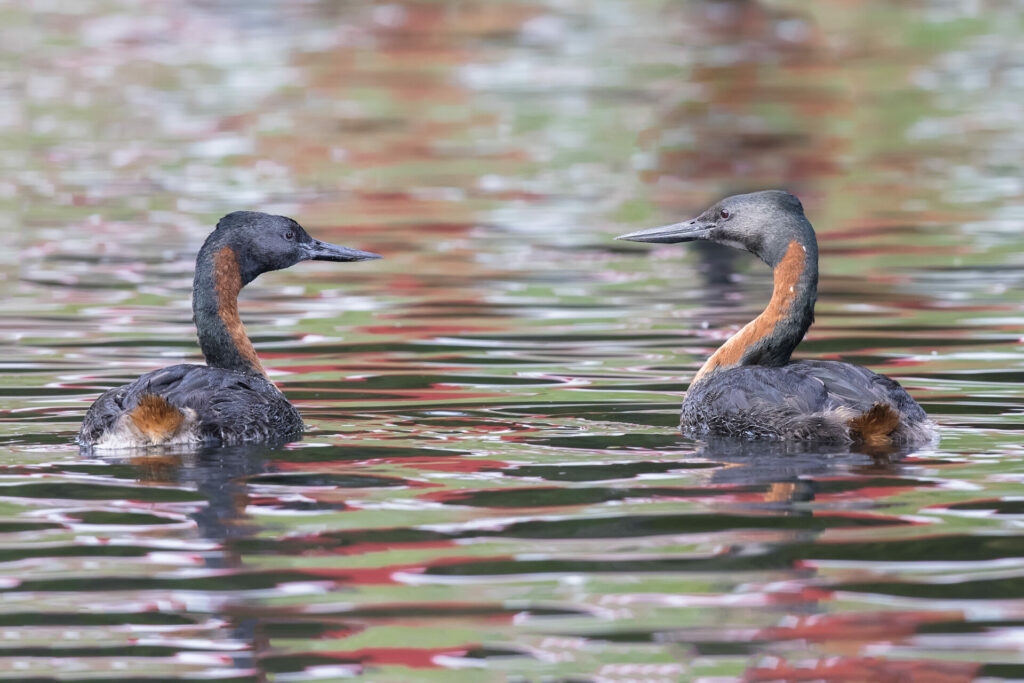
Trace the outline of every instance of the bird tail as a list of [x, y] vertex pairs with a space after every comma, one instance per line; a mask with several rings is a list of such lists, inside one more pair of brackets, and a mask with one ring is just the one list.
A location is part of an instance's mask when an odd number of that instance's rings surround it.
[[856, 445], [863, 446], [868, 453], [883, 451], [893, 448], [894, 444], [892, 436], [899, 426], [900, 420], [900, 415], [898, 411], [888, 404], [879, 402], [874, 404], [869, 410], [860, 415], [849, 420], [848, 425], [851, 437]]
[[179, 433], [186, 420], [185, 414], [180, 410], [172, 405], [164, 398], [155, 394], [144, 394], [139, 400], [138, 404], [128, 415], [133, 426], [149, 443], [154, 445], [168, 442]]

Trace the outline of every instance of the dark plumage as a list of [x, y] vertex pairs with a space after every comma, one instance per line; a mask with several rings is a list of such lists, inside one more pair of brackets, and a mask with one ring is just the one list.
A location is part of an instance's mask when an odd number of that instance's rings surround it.
[[290, 218], [254, 212], [235, 212], [224, 217], [206, 240], [197, 258], [193, 292], [193, 309], [200, 345], [208, 365], [177, 365], [147, 373], [132, 383], [104, 392], [86, 413], [78, 438], [81, 445], [88, 448], [130, 448], [160, 445], [230, 444], [279, 441], [298, 435], [305, 428], [297, 410], [267, 377], [237, 313], [237, 296], [240, 289], [264, 272], [285, 268], [304, 260], [355, 261], [379, 258], [376, 254], [325, 243], [310, 237], [300, 225]]
[[805, 440], [832, 443], [856, 443], [871, 449], [918, 444], [933, 439], [934, 427], [923, 410], [896, 381], [862, 367], [836, 361], [791, 361], [791, 355], [811, 324], [817, 294], [818, 258], [816, 237], [797, 197], [777, 190], [728, 197], [688, 222], [635, 232], [618, 238], [633, 241], [671, 243], [705, 239], [752, 252], [775, 270], [773, 296], [764, 312], [723, 344], [694, 377], [683, 401], [680, 428], [690, 436], [728, 436], [752, 439]]
[[831, 443], [849, 441], [872, 441], [872, 433], [852, 433], [850, 422], [881, 404], [893, 407], [901, 419], [884, 435], [897, 444], [915, 443], [930, 435], [931, 427], [923, 410], [896, 381], [862, 367], [837, 361], [804, 360], [777, 367], [754, 365], [737, 367], [717, 373], [706, 381], [695, 383], [687, 393], [682, 410], [681, 426], [690, 436], [727, 435], [749, 438], [816, 440]]
[[[262, 376], [200, 365], [180, 364], [147, 373], [134, 382], [107, 391], [98, 398], [88, 412], [79, 435], [79, 442], [85, 445], [95, 445], [114, 429], [117, 421], [136, 408], [143, 397], [154, 395], [160, 397], [184, 415], [184, 423], [194, 423], [194, 430], [184, 442], [234, 444], [238, 443], [271, 441], [300, 434], [304, 426], [298, 411], [272, 383]], [[152, 443], [141, 443], [136, 445], [159, 445], [165, 439], [159, 439]]]

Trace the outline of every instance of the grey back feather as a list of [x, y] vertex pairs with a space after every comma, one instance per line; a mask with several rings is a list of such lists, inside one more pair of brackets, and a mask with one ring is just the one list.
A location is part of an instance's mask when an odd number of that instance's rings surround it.
[[869, 411], [877, 402], [888, 405], [900, 413], [900, 426], [893, 437], [896, 442], [920, 441], [924, 436], [931, 437], [931, 424], [923, 410], [896, 381], [859, 366], [836, 361], [805, 360], [793, 362], [781, 367], [741, 366], [715, 373], [691, 388], [683, 403], [681, 427], [687, 434], [779, 439], [813, 439], [825, 442], [841, 443], [850, 441], [848, 420]]
[[180, 364], [147, 373], [132, 383], [111, 389], [99, 397], [87, 412], [79, 434], [79, 442], [86, 446], [94, 443], [123, 415], [134, 409], [143, 395], [157, 394], [177, 409], [190, 409], [197, 414], [202, 441], [214, 444], [230, 444], [275, 440], [301, 433], [304, 427], [298, 411], [274, 385], [264, 377], [197, 365]]

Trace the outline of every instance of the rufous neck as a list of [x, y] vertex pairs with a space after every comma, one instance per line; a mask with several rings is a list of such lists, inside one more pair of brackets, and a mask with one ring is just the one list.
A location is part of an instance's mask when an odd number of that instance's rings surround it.
[[772, 297], [764, 311], [724, 343], [708, 360], [693, 379], [691, 386], [712, 376], [715, 372], [742, 365], [782, 366], [789, 362], [791, 355], [804, 336], [813, 321], [813, 310], [816, 299], [818, 274], [816, 243], [795, 239], [790, 241], [781, 260], [774, 266], [774, 281]]
[[249, 374], [267, 375], [247, 334], [238, 312], [238, 295], [243, 285], [238, 259], [231, 246], [217, 244], [208, 239], [197, 259], [193, 291], [193, 311], [200, 345], [208, 366]]

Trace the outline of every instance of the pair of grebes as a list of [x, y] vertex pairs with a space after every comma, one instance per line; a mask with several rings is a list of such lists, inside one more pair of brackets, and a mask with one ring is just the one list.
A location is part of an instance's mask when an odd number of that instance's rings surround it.
[[[668, 244], [704, 239], [749, 251], [774, 269], [774, 291], [764, 312], [721, 345], [694, 377], [683, 401], [680, 427], [687, 436], [785, 440], [861, 445], [869, 449], [910, 446], [931, 440], [934, 427], [923, 410], [896, 381], [857, 365], [827, 360], [790, 360], [812, 322], [818, 282], [817, 238], [798, 198], [784, 191], [764, 191], [727, 197], [688, 222], [629, 233], [617, 239]], [[193, 295], [194, 320], [207, 366], [180, 364], [145, 374], [134, 382], [103, 393], [87, 412], [78, 438], [82, 446], [107, 449], [170, 445], [229, 444], [282, 441], [300, 434], [304, 426], [298, 411], [268, 378], [238, 316], [237, 297], [240, 289], [264, 272], [286, 268], [305, 260], [356, 261], [381, 258], [376, 254], [316, 241], [293, 219], [254, 212], [234, 212], [221, 219], [200, 250], [196, 265]]]

